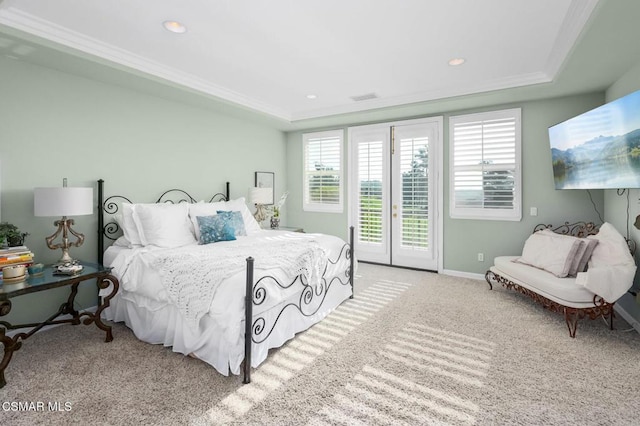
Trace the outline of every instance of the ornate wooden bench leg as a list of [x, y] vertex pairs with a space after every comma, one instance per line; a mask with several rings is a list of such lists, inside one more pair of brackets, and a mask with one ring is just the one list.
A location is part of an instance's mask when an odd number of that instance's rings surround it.
[[493, 289], [491, 280], [497, 280], [496, 277], [496, 275], [490, 270], [488, 270], [485, 274], [485, 279], [487, 282], [491, 290]]
[[569, 330], [570, 337], [575, 338], [577, 328], [577, 324], [579, 317], [577, 309], [565, 307], [564, 312], [565, 320]]
[[610, 326], [610, 330], [614, 330], [613, 321], [613, 320], [615, 316], [613, 308], [613, 306], [612, 305], [610, 312], [610, 320], [609, 318]]

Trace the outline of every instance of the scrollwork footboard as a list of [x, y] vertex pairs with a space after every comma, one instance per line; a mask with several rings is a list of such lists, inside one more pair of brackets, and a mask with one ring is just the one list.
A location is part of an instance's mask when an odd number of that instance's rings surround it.
[[[353, 229], [350, 233], [350, 243], [343, 246], [335, 259], [329, 259], [318, 285], [310, 285], [303, 275], [299, 275], [289, 283], [282, 283], [276, 278], [272, 276], [263, 276], [254, 283], [253, 258], [247, 258], [247, 296], [245, 300], [245, 345], [244, 378], [243, 383], [250, 383], [251, 349], [252, 344], [263, 344], [272, 334], [287, 311], [294, 310], [302, 317], [309, 318], [319, 313], [331, 288], [335, 285], [351, 286], [351, 297], [353, 297]], [[255, 308], [261, 306], [268, 297], [270, 289], [285, 290], [294, 286], [302, 286], [302, 290], [298, 298], [283, 305], [277, 315], [269, 315], [269, 310], [253, 316]], [[344, 272], [344, 276], [337, 275], [328, 278], [329, 264], [334, 265], [345, 261], [349, 263]]]

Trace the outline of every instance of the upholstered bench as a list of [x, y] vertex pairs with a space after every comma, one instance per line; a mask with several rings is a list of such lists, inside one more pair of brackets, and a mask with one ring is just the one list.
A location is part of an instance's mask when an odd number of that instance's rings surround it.
[[613, 330], [614, 303], [632, 286], [636, 267], [630, 252], [631, 243], [619, 234], [612, 225], [606, 223], [601, 226], [602, 232], [598, 234], [599, 228], [592, 223], [581, 222], [554, 228], [550, 225], [539, 225], [534, 229], [534, 233], [525, 243], [522, 256], [502, 256], [495, 258], [493, 266], [486, 272], [485, 277], [491, 289], [495, 283], [529, 296], [549, 310], [563, 314], [571, 337], [575, 337], [578, 320], [587, 316], [592, 319], [602, 317], [608, 320]]

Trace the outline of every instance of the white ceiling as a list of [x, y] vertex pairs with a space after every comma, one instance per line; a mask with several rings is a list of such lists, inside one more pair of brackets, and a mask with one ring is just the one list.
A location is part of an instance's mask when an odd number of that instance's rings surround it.
[[[180, 85], [291, 122], [300, 120], [524, 86], [553, 81], [599, 0], [189, 0], [0, 0], [0, 24]], [[0, 37], [0, 46], [6, 56], [28, 57], [35, 49]], [[164, 20], [178, 20], [189, 28], [185, 34], [170, 33], [161, 26]], [[467, 59], [463, 66], [448, 66], [448, 60], [459, 57]], [[375, 93], [378, 98], [358, 102], [350, 98]], [[308, 94], [315, 94], [317, 99], [307, 99]]]

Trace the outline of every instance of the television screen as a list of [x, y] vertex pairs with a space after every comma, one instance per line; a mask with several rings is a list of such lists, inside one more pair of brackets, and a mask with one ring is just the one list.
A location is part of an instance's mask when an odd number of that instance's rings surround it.
[[555, 185], [556, 189], [607, 189], [640, 188], [640, 90], [549, 128], [549, 133]]

